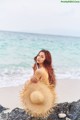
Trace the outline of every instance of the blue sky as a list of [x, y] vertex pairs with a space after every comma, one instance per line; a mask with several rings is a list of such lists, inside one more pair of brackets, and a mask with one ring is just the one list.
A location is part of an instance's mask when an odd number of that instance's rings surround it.
[[35, 33], [51, 34], [62, 35], [79, 36], [80, 36], [80, 3], [61, 3], [61, 1], [59, 0], [0, 0], [0, 30], [17, 31]]

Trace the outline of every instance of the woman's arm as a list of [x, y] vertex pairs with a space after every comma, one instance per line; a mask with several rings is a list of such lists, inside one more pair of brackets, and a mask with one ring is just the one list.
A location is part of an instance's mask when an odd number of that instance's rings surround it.
[[41, 77], [41, 70], [39, 69], [37, 69], [31, 79], [31, 82], [37, 83], [40, 79]]
[[34, 74], [37, 69], [37, 64], [35, 63], [32, 68], [33, 68]]
[[39, 82], [38, 81], [35, 76], [32, 76], [31, 81], [31, 82], [35, 83]]

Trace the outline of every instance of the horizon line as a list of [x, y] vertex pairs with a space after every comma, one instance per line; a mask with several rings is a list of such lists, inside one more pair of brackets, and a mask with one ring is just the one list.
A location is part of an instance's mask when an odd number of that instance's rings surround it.
[[20, 33], [32, 34], [43, 35], [53, 36], [66, 37], [75, 37], [80, 38], [80, 36], [76, 36], [68, 35], [54, 34], [52, 34], [48, 33], [50, 34], [46, 33], [40, 33], [32, 32], [20, 31], [8, 30], [0, 30], [0, 32], [7, 32]]

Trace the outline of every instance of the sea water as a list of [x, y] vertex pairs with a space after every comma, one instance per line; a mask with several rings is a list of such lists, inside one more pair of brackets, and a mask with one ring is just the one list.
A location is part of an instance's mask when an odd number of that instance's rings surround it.
[[0, 87], [15, 86], [23, 84], [32, 76], [33, 72], [32, 65], [33, 67], [34, 62], [34, 58], [41, 49], [46, 49], [50, 51], [52, 56], [53, 66], [56, 77], [57, 80], [61, 79], [65, 80], [74, 79], [77, 81], [79, 78], [80, 80], [80, 38], [78, 37], [60, 36], [56, 35], [52, 35], [34, 34], [30, 33], [12, 32], [0, 31]]

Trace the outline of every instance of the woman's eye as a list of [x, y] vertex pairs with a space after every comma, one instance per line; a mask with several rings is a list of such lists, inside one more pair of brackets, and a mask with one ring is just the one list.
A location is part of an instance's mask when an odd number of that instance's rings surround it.
[[45, 58], [43, 56], [39, 55], [37, 56], [43, 58]]

